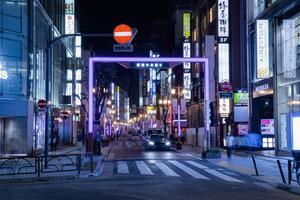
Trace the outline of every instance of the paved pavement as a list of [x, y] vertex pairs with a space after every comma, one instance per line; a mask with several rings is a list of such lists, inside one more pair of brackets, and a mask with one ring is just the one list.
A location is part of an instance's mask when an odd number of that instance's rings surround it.
[[[273, 151], [262, 152], [253, 152], [257, 167], [259, 175], [257, 177], [252, 158], [248, 152], [238, 151], [233, 153], [232, 158], [228, 159], [225, 151], [221, 151], [222, 155], [221, 159], [205, 159], [209, 162], [221, 167], [232, 170], [245, 175], [251, 176], [257, 179], [268, 183], [274, 186], [278, 186], [278, 185], [282, 186], [283, 182], [278, 165], [277, 160], [280, 161], [286, 182], [288, 182], [288, 159], [293, 159], [290, 157], [276, 156]], [[195, 157], [200, 158], [201, 156], [201, 149], [194, 147], [185, 145], [182, 150], [178, 150], [178, 152]], [[293, 192], [298, 192], [300, 195], [300, 188], [298, 184], [294, 181], [291, 184]], [[295, 174], [293, 172], [293, 181], [296, 180]]]

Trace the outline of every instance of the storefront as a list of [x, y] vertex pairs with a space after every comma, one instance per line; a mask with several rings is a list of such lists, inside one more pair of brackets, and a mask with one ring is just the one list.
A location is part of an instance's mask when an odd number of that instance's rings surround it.
[[277, 42], [276, 40], [277, 52], [277, 70], [276, 77], [277, 87], [276, 100], [277, 124], [276, 131], [278, 134], [278, 149], [283, 151], [300, 150], [300, 125], [299, 121], [300, 111], [300, 7], [298, 6], [298, 12], [291, 11], [284, 16], [278, 19], [278, 25], [276, 28]]
[[258, 0], [254, 2], [252, 16], [250, 12], [249, 37], [250, 41], [249, 46], [250, 57], [249, 70], [252, 84], [250, 84], [252, 93], [251, 104], [251, 131], [260, 133], [262, 137], [262, 147], [270, 149], [275, 147], [276, 151], [288, 152], [294, 149], [300, 149], [300, 134], [299, 130], [300, 126], [299, 119], [300, 121], [300, 5], [299, 1], [293, 0], [288, 0], [266, 1]]

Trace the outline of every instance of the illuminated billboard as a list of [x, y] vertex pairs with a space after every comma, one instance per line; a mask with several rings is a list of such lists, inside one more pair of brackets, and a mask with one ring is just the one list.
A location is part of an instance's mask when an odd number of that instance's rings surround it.
[[257, 46], [256, 44], [257, 72], [257, 78], [260, 79], [269, 78], [270, 75], [269, 70], [269, 24], [268, 20], [257, 20], [256, 25], [256, 38]]

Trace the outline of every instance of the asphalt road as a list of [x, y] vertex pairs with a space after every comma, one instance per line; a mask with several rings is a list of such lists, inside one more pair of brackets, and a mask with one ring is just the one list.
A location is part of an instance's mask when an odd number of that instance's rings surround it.
[[119, 200], [136, 199], [142, 200], [147, 199], [186, 199], [190, 200], [197, 199], [211, 200], [226, 199], [238, 200], [269, 199], [275, 200], [296, 199], [300, 197], [275, 188], [253, 178], [239, 174], [218, 166], [212, 164], [199, 158], [192, 157], [172, 151], [167, 152], [161, 151], [144, 151], [143, 146], [141, 141], [128, 141], [124, 138], [115, 143], [105, 163], [100, 177], [96, 177], [85, 179], [54, 182], [43, 182], [12, 184], [0, 184], [0, 200], [6, 200], [35, 199], [37, 200], [68, 199], [72, 200], [83, 199]]

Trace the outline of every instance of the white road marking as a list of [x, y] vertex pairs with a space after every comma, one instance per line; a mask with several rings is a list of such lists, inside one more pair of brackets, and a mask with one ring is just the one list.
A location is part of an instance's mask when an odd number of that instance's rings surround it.
[[179, 175], [166, 165], [165, 164], [161, 162], [157, 162], [153, 160], [152, 160], [149, 162], [154, 164], [167, 176], [180, 177]]
[[188, 156], [199, 160], [203, 160], [203, 159], [196, 156], [194, 156], [188, 153], [185, 154]]
[[244, 181], [242, 181], [232, 177], [219, 172], [213, 169], [210, 169], [206, 166], [200, 164], [193, 161], [185, 161], [188, 163], [196, 167], [205, 171], [210, 174], [215, 176], [226, 181], [235, 182], [240, 182], [240, 183]]
[[185, 165], [182, 164], [177, 161], [169, 161], [169, 162], [182, 170], [191, 176], [198, 179], [204, 179], [209, 180], [209, 178], [205, 176], [190, 168]]
[[152, 175], [153, 175], [153, 173], [150, 169], [146, 164], [144, 161], [135, 161], [136, 164], [141, 174]]
[[129, 170], [126, 162], [124, 161], [118, 161], [117, 164], [118, 165], [117, 168], [118, 166], [117, 171], [118, 173], [127, 174], [129, 173]]

